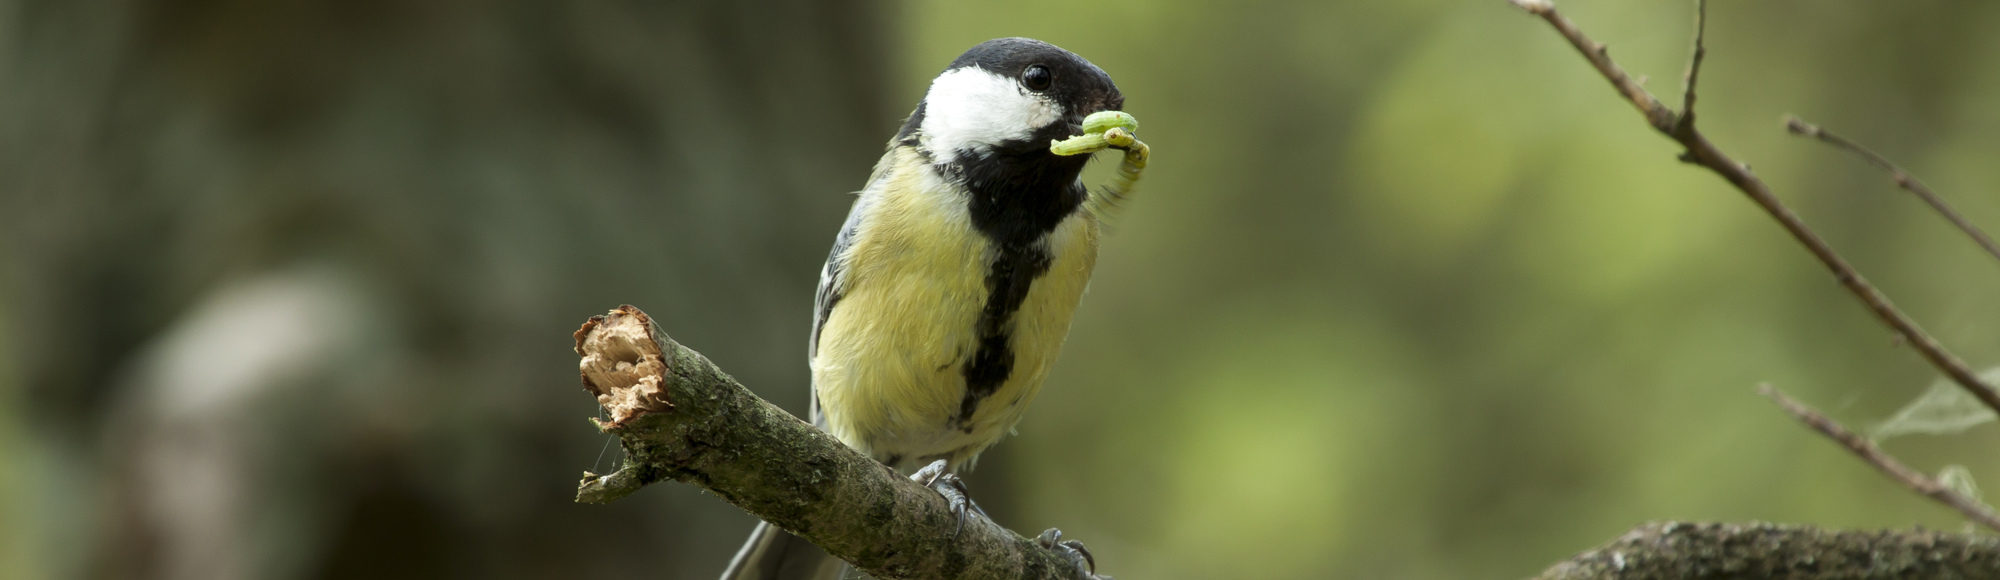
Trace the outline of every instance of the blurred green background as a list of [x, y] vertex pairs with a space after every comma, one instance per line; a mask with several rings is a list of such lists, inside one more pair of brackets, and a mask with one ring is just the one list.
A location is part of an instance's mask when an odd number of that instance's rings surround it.
[[[1015, 436], [988, 453], [971, 479], [974, 494], [1001, 523], [1025, 533], [1059, 525], [1119, 578], [1521, 578], [1649, 519], [1770, 520], [1847, 527], [1963, 527], [1957, 516], [1901, 488], [1790, 421], [1751, 390], [1767, 380], [1859, 428], [1887, 416], [1935, 379], [1777, 227], [1719, 179], [1687, 165], [1548, 27], [1499, 1], [672, 1], [0, 0], [0, 578], [713, 578], [754, 520], [692, 487], [666, 483], [608, 507], [569, 503], [579, 471], [608, 469], [619, 453], [583, 421], [597, 409], [577, 385], [569, 333], [587, 316], [632, 302], [766, 397], [802, 414], [806, 398], [805, 342], [817, 270], [856, 188], [931, 76], [963, 49], [993, 36], [1032, 36], [1075, 50], [1114, 75], [1156, 154], [1140, 196], [1115, 227], [1050, 385]], [[1868, 143], [1912, 169], [1977, 223], [2000, 225], [2000, 3], [1959, 1], [1774, 0], [1714, 3], [1701, 115], [1710, 137], [1754, 168], [1911, 314], [1978, 368], [2000, 363], [2000, 267], [1877, 173], [1825, 147], [1785, 136], [1778, 119], [1791, 112]], [[1569, 0], [1560, 6], [1657, 94], [1677, 95], [1694, 19], [1688, 0]], [[1895, 438], [1887, 448], [1925, 471], [1962, 463], [1982, 482], [2000, 481], [2000, 430], [1987, 425], [1957, 436]]]

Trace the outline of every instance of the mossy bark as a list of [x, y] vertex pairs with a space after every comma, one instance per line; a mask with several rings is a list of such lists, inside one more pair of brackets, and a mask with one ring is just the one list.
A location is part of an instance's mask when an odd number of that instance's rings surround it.
[[1549, 568], [1533, 580], [1640, 580], [1747, 579], [1832, 580], [1987, 579], [2000, 578], [2000, 537], [1921, 530], [1844, 531], [1794, 525], [1665, 522], [1644, 525], [1607, 544]]
[[578, 491], [578, 502], [604, 503], [629, 495], [647, 484], [668, 479], [696, 485], [770, 523], [802, 537], [876, 578], [1053, 579], [1088, 578], [1069, 558], [978, 517], [962, 526], [942, 496], [852, 449], [818, 429], [759, 398], [699, 354], [672, 341], [640, 310], [626, 305], [608, 315], [592, 318], [576, 335], [585, 386], [603, 402], [614, 420], [598, 425], [619, 438], [628, 456], [621, 469], [607, 476], [586, 473]]

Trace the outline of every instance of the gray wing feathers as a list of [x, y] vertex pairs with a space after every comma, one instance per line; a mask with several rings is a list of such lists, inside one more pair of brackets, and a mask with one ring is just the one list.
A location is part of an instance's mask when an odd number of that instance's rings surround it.
[[821, 274], [815, 297], [814, 320], [808, 352], [809, 359], [817, 355], [820, 334], [830, 312], [844, 294], [845, 285], [843, 276], [845, 268], [843, 256], [850, 246], [862, 219], [863, 211], [869, 201], [865, 197], [857, 201], [837, 236]]
[[[814, 318], [808, 351], [808, 361], [816, 358], [822, 330], [833, 309], [845, 294], [846, 286], [845, 274], [846, 264], [844, 255], [851, 246], [861, 224], [867, 208], [872, 202], [871, 198], [865, 191], [855, 203], [836, 238], [835, 242], [823, 267], [815, 298]], [[809, 419], [812, 423], [825, 429], [816, 394], [810, 401]], [[878, 178], [886, 171], [878, 171]]]

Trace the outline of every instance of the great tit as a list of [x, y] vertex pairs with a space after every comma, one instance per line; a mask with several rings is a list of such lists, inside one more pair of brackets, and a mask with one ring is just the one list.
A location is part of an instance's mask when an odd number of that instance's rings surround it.
[[[898, 470], [919, 466], [958, 507], [964, 492], [952, 475], [1012, 430], [1044, 383], [1094, 268], [1103, 214], [1116, 205], [1109, 189], [1091, 192], [1079, 178], [1091, 155], [1056, 155], [1050, 143], [1080, 133], [1086, 115], [1123, 108], [1124, 98], [1105, 71], [1073, 53], [1036, 39], [1004, 38], [983, 42], [960, 55], [934, 81], [888, 146], [853, 205], [821, 272], [808, 351], [812, 380], [812, 422], [854, 448]], [[762, 523], [723, 575], [724, 580], [838, 578], [843, 564], [801, 539]]]

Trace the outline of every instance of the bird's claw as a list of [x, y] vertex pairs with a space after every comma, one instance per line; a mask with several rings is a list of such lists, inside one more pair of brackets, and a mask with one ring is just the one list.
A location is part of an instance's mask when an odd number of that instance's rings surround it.
[[938, 493], [946, 499], [952, 512], [956, 517], [957, 523], [953, 533], [954, 538], [964, 529], [966, 522], [973, 519], [975, 514], [980, 518], [991, 519], [985, 512], [970, 500], [968, 491], [962, 479], [948, 471], [946, 461], [939, 460], [922, 468], [912, 475], [911, 479]]
[[1101, 580], [1113, 580], [1108, 576], [1100, 576], [1095, 573], [1095, 564], [1093, 554], [1078, 540], [1062, 540], [1062, 532], [1056, 528], [1049, 528], [1036, 537], [1036, 543], [1066, 558], [1076, 567], [1080, 577]]

